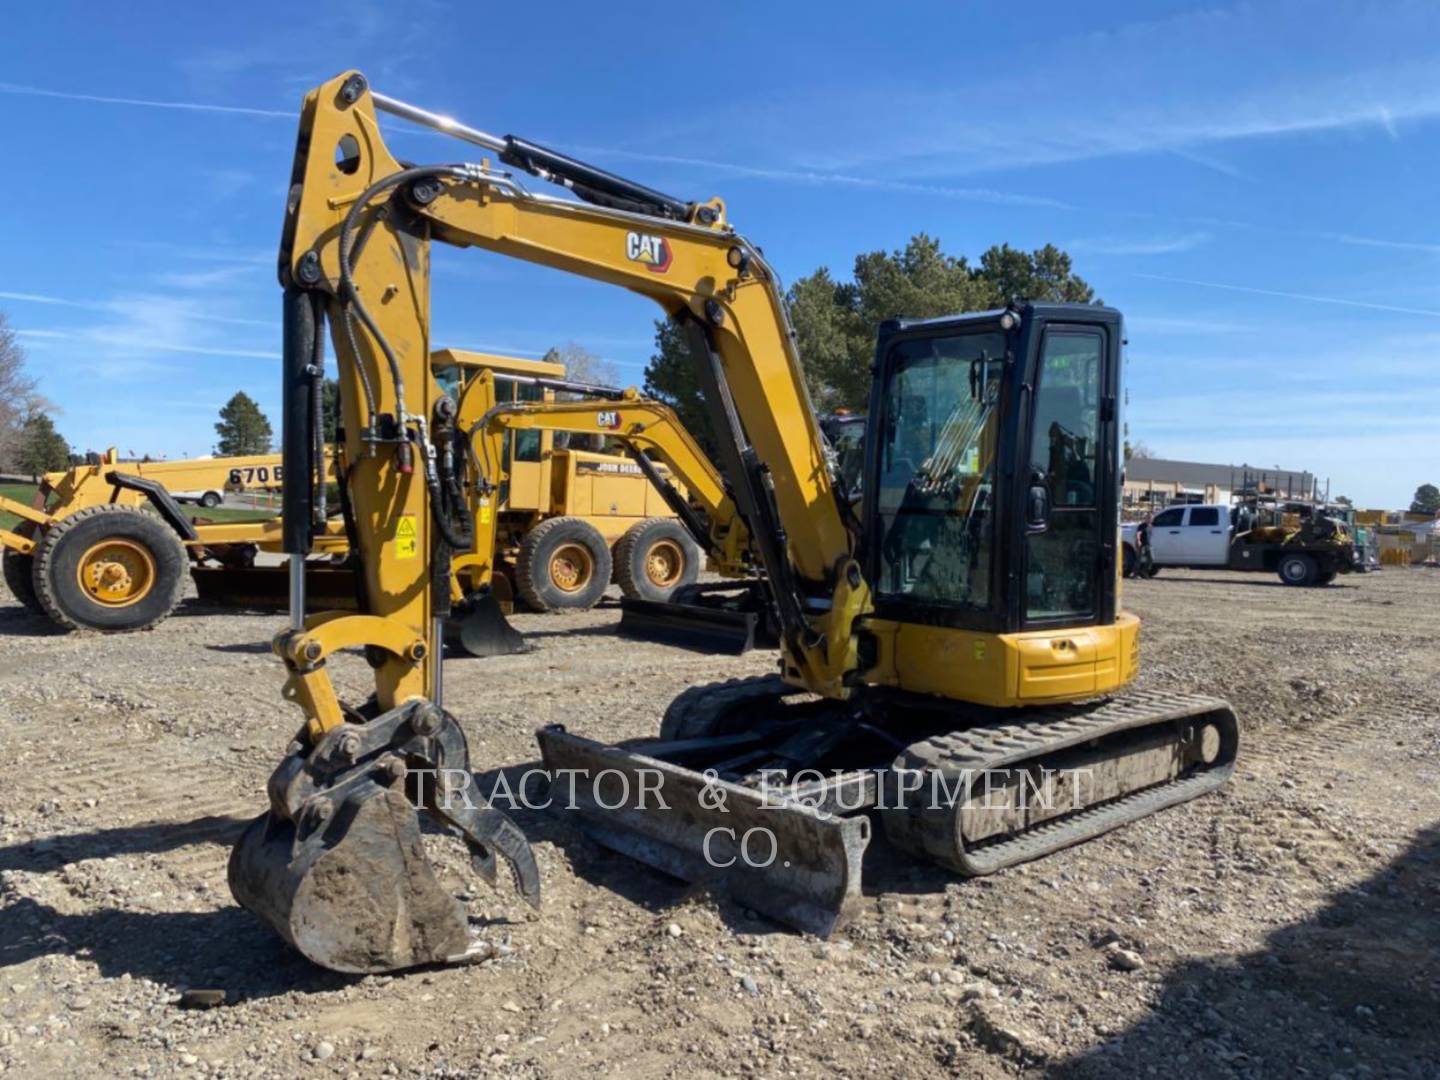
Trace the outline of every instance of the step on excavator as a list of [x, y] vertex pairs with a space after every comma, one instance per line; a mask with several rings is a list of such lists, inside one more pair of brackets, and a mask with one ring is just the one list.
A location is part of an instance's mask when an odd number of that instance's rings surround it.
[[[685, 202], [514, 136], [498, 137], [372, 91], [363, 75], [350, 71], [305, 97], [279, 255], [284, 301], [285, 544], [301, 556], [317, 524], [305, 476], [316, 475], [313, 394], [327, 322], [337, 354], [351, 498], [368, 602], [364, 612], [304, 615], [303, 574], [292, 579], [291, 625], [274, 642], [305, 723], [269, 782], [270, 807], [240, 837], [228, 868], [233, 895], [316, 963], [339, 971], [374, 972], [473, 957], [466, 909], [441, 886], [423, 848], [421, 814], [465, 840], [476, 873], [493, 883], [504, 860], [522, 897], [539, 907], [539, 871], [525, 835], [473, 780], [465, 735], [445, 703], [440, 642], [452, 557], [472, 547], [475, 523], [461, 492], [470, 447], [428, 369], [430, 245], [472, 246], [606, 282], [650, 298], [688, 331], [728, 490], [762, 564], [782, 639], [774, 676], [688, 689], [667, 707], [656, 739], [607, 746], [552, 725], [537, 733], [555, 804], [599, 843], [683, 879], [702, 882], [785, 924], [824, 935], [858, 911], [862, 860], [877, 820], [894, 848], [968, 876], [1041, 856], [1216, 788], [1232, 773], [1240, 739], [1234, 710], [1216, 697], [1125, 691], [1138, 669], [1139, 621], [1118, 606], [1120, 313], [1097, 306], [1021, 302], [1001, 310], [879, 325], [863, 455], [863, 499], [846, 499], [806, 390], [779, 280], [759, 249], [730, 225], [722, 201]], [[387, 151], [376, 112], [424, 125], [482, 149], [481, 162], [406, 166]], [[374, 699], [342, 706], [325, 668], [331, 654], [363, 647], [374, 669]], [[559, 186], [560, 196], [533, 191], [527, 177]]]

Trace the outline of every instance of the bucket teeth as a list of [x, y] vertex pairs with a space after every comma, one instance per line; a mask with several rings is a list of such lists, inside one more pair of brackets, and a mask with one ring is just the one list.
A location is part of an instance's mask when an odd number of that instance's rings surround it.
[[463, 733], [452, 717], [427, 703], [414, 702], [365, 723], [337, 727], [307, 752], [298, 749], [278, 767], [271, 783], [272, 810], [250, 823], [231, 855], [228, 877], [233, 896], [310, 960], [330, 970], [352, 973], [374, 973], [471, 958], [472, 942], [465, 908], [440, 885], [425, 853], [417, 806], [406, 793], [407, 785], [428, 815], [465, 838], [476, 873], [493, 885], [499, 859], [506, 861], [521, 897], [538, 908], [540, 892], [538, 869], [523, 831], [475, 792]]

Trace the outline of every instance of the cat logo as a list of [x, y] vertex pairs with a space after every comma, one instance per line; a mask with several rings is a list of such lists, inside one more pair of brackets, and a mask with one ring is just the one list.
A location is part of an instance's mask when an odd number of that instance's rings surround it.
[[620, 426], [620, 420], [618, 412], [612, 411], [602, 411], [597, 413], [597, 426], [606, 429], [618, 429]]
[[643, 263], [653, 273], [666, 273], [672, 262], [672, 252], [665, 238], [659, 236], [630, 232], [626, 239], [626, 254], [630, 260]]

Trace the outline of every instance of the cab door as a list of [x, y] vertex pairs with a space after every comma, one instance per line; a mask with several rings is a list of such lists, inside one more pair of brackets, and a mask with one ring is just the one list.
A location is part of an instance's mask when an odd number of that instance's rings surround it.
[[1118, 370], [1118, 325], [1050, 322], [1044, 324], [1031, 371], [1033, 405], [1030, 410], [1028, 448], [1020, 462], [1025, 475], [1025, 531], [1022, 586], [1024, 624], [1028, 627], [1106, 624], [1114, 620], [1118, 517], [1118, 472], [1115, 431]]
[[1224, 565], [1228, 560], [1228, 520], [1223, 520], [1221, 508], [1213, 506], [1191, 506], [1188, 511], [1182, 537], [1184, 545], [1185, 560], [1192, 565]]
[[1185, 506], [1169, 507], [1152, 520], [1150, 540], [1153, 560], [1157, 563], [1176, 565], [1183, 564], [1187, 559], [1184, 537], [1184, 526], [1186, 510]]

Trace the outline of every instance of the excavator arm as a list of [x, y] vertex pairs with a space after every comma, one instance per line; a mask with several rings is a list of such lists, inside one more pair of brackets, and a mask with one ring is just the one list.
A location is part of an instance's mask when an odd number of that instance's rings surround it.
[[[369, 441], [353, 448], [359, 487], [385, 487], [368, 481], [385, 438], [399, 448], [421, 431], [435, 402], [423, 371], [429, 324], [429, 243], [485, 249], [623, 287], [652, 299], [672, 318], [686, 324], [701, 361], [702, 384], [721, 439], [720, 461], [774, 590], [789, 680], [821, 695], [844, 699], [857, 664], [853, 622], [868, 606], [868, 592], [832, 484], [822, 435], [807, 394], [778, 280], [758, 250], [726, 224], [723, 203], [683, 204], [511, 137], [495, 138], [372, 93], [361, 74], [347, 73], [306, 97], [281, 254], [281, 271], [293, 290], [322, 298], [336, 333], [348, 441]], [[517, 177], [482, 163], [403, 168], [385, 146], [376, 116], [377, 108], [458, 135], [547, 180], [562, 182], [590, 203], [532, 193]], [[429, 543], [419, 486], [407, 499], [403, 485], [390, 488], [385, 503], [362, 512], [371, 536], [382, 536], [407, 515], [415, 519], [421, 551]], [[403, 673], [399, 664], [382, 669], [382, 700], [425, 686], [423, 672]], [[429, 613], [417, 582], [414, 599], [390, 613], [423, 635]], [[394, 562], [367, 558], [368, 575], [395, 574]], [[395, 397], [398, 384], [412, 396], [400, 406]], [[386, 422], [407, 432], [382, 435]]]

